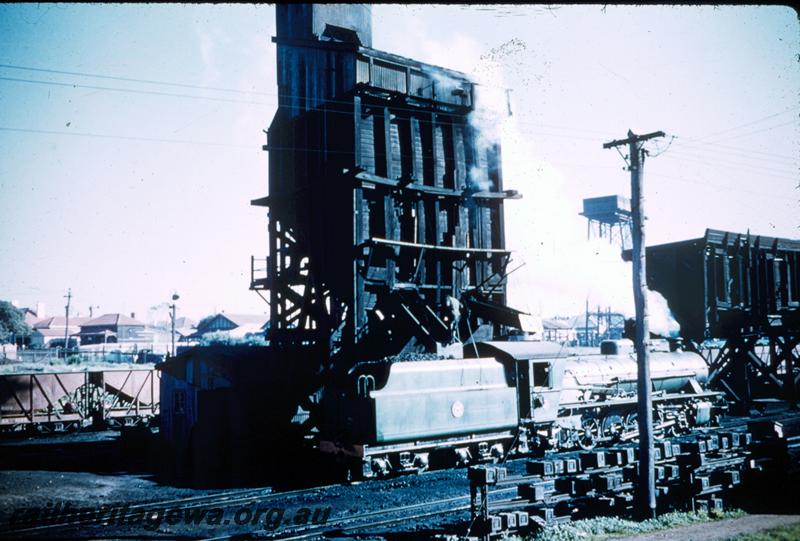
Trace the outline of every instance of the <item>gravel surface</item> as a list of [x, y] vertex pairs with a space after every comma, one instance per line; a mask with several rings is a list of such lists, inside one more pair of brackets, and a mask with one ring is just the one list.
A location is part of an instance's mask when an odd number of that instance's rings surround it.
[[[442, 499], [459, 497], [461, 505], [468, 505], [469, 485], [464, 468], [352, 484], [292, 490], [271, 493], [268, 487], [224, 490], [198, 490], [161, 485], [150, 471], [131, 472], [120, 458], [118, 434], [106, 432], [0, 442], [0, 538], [76, 539], [81, 538], [205, 538], [238, 534], [264, 536], [279, 531], [287, 531], [316, 521], [331, 524], [367, 512], [373, 512], [375, 520], [395, 507], [421, 504], [419, 512], [427, 511], [426, 503]], [[72, 509], [106, 510], [97, 522], [42, 528], [26, 532], [8, 531], [14, 521], [30, 517], [31, 509], [42, 511], [63, 510], [68, 502]], [[441, 517], [428, 517], [417, 523], [417, 528], [437, 528], [447, 521], [467, 521], [468, 513], [457, 513]], [[123, 508], [126, 504], [134, 508], [126, 511], [126, 521], [110, 514], [109, 506]], [[512, 461], [508, 465], [511, 472], [522, 473], [525, 461]], [[214, 501], [175, 502], [176, 499], [205, 497], [215, 495]], [[163, 502], [139, 512], [135, 506], [149, 502]], [[48, 525], [47, 515], [40, 515], [39, 525]], [[203, 519], [194, 524], [195, 518], [204, 511]], [[193, 519], [185, 523], [187, 509]]]

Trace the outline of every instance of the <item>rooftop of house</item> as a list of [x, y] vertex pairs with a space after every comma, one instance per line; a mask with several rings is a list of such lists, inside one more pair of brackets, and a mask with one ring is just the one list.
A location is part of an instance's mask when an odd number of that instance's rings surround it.
[[[64, 338], [66, 328], [62, 327], [63, 328], [35, 328], [33, 332], [44, 337], [59, 337]], [[70, 325], [69, 329], [70, 329], [69, 335], [72, 336], [78, 334], [78, 328]]]
[[115, 313], [110, 314], [105, 314], [96, 318], [88, 320], [81, 324], [80, 327], [118, 326], [136, 326], [145, 327], [145, 324], [137, 320], [123, 314]]
[[238, 326], [251, 325], [257, 325], [260, 327], [266, 324], [269, 320], [269, 315], [240, 314], [221, 313], [220, 315], [231, 321]]
[[210, 323], [220, 318], [222, 318], [228, 321], [237, 327], [248, 325], [253, 325], [264, 326], [269, 320], [269, 316], [261, 314], [237, 314], [221, 312], [204, 318], [197, 326], [198, 331], [202, 332]]
[[[62, 329], [66, 327], [66, 316], [51, 316], [36, 320], [33, 325], [33, 329], [49, 329], [60, 328]], [[85, 324], [91, 318], [85, 317], [69, 317], [69, 327], [77, 327]]]

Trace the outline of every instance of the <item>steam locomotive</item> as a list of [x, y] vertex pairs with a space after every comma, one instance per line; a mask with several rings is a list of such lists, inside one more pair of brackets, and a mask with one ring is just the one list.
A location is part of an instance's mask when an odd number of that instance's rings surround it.
[[[328, 390], [322, 403], [327, 429], [320, 439], [320, 451], [336, 456], [346, 467], [350, 477], [365, 478], [488, 461], [550, 449], [590, 449], [596, 446], [632, 440], [638, 437], [636, 411], [637, 364], [634, 350], [623, 341], [603, 342], [599, 354], [565, 356], [557, 344], [542, 342], [480, 342], [464, 347], [464, 358], [370, 362], [356, 365], [340, 383]], [[706, 363], [699, 354], [682, 351], [654, 351], [650, 353], [655, 433], [675, 435], [693, 427], [714, 424], [725, 407], [721, 394], [703, 389], [708, 374]]]

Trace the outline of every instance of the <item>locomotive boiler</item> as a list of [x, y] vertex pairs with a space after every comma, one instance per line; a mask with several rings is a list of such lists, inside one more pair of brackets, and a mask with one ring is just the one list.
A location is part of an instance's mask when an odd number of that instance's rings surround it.
[[[405, 471], [419, 471], [432, 467], [487, 461], [548, 448], [591, 448], [596, 445], [630, 440], [636, 438], [636, 358], [632, 352], [563, 356], [558, 345], [544, 342], [484, 342], [464, 348], [468, 358], [374, 362], [357, 365], [341, 383], [328, 391], [323, 402], [328, 430], [321, 438], [320, 449], [346, 461], [351, 476], [370, 477]], [[704, 360], [698, 353], [655, 351], [651, 355], [655, 428], [663, 434], [676, 434], [695, 426], [711, 424], [720, 410], [719, 394], [702, 389], [708, 374]]]

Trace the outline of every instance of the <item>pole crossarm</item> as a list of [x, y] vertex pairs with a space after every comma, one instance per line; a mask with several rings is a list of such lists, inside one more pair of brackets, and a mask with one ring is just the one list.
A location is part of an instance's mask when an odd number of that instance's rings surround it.
[[641, 142], [658, 137], [664, 137], [665, 133], [662, 131], [657, 131], [642, 135], [637, 135], [629, 130], [627, 139], [615, 140], [603, 144], [603, 148], [607, 149], [628, 144]]

